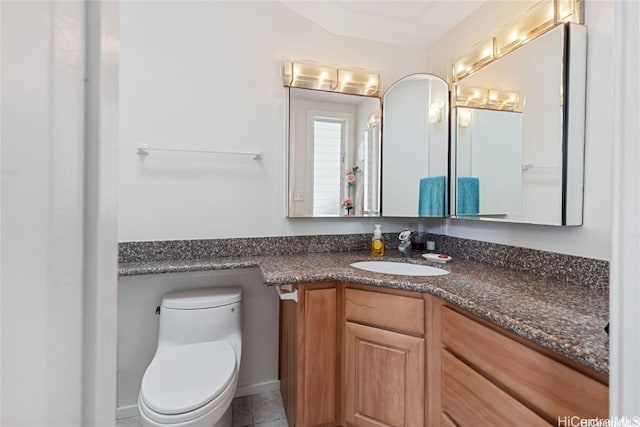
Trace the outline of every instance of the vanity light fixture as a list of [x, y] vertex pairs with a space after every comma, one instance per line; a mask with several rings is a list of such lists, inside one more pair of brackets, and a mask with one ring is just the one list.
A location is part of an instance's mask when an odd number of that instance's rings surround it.
[[477, 88], [457, 85], [455, 89], [455, 99], [454, 105], [457, 106], [470, 107], [479, 108], [487, 104], [489, 92], [488, 89]]
[[580, 24], [583, 23], [583, 12], [581, 9], [581, 1], [577, 0], [556, 0], [554, 3], [556, 19], [559, 22], [571, 22]]
[[477, 70], [486, 65], [494, 60], [494, 52], [493, 39], [492, 39], [482, 44], [466, 56], [453, 64], [453, 75], [456, 81], [465, 77]]
[[541, 35], [553, 28], [560, 22], [556, 20], [554, 11], [555, 7], [554, 2], [544, 1], [531, 8], [521, 20], [512, 24], [494, 35], [494, 57], [499, 58]]
[[340, 68], [334, 66], [310, 62], [283, 60], [283, 82], [284, 86], [337, 92], [369, 96], [377, 96], [380, 89], [380, 79], [379, 74], [365, 70]]
[[520, 101], [520, 93], [513, 91], [502, 91], [490, 89], [489, 92], [489, 96], [486, 108], [491, 109], [500, 110], [515, 111], [519, 111], [521, 106]]
[[340, 92], [360, 95], [375, 96], [379, 90], [379, 75], [374, 73], [360, 70], [346, 69], [338, 69], [338, 86], [336, 90]]
[[519, 111], [521, 106], [520, 101], [520, 94], [515, 91], [509, 91], [469, 87], [465, 86], [457, 85], [455, 89], [455, 98], [454, 100], [455, 106], [510, 111]]
[[512, 23], [493, 34], [489, 40], [482, 43], [463, 58], [453, 63], [451, 70], [451, 79], [453, 83], [468, 76], [479, 69], [565, 22], [583, 23], [583, 16], [581, 4], [583, 0], [543, 0], [533, 6], [517, 21]]
[[337, 84], [337, 69], [329, 66], [319, 64], [300, 62], [285, 61], [283, 64], [283, 80], [285, 86], [320, 90], [333, 91]]

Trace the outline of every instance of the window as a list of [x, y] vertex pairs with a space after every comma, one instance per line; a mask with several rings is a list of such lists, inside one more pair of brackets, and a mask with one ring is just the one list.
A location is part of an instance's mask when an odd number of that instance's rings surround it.
[[379, 163], [380, 156], [379, 149], [379, 125], [375, 125], [367, 129], [364, 134], [364, 145], [363, 143], [364, 152], [362, 158], [364, 168], [363, 172], [364, 180], [364, 213], [367, 215], [376, 215], [380, 213], [379, 202], [379, 192], [376, 188], [380, 188]]
[[341, 214], [341, 188], [343, 165], [343, 151], [345, 135], [345, 120], [314, 117], [313, 122], [313, 216], [337, 215]]

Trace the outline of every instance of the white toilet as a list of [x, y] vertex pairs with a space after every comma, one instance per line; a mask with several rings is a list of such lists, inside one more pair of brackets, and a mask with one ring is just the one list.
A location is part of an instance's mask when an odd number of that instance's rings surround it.
[[231, 427], [231, 404], [236, 388], [241, 357], [242, 338], [241, 333], [241, 289], [234, 287], [222, 288], [210, 288], [173, 292], [164, 295], [161, 307], [157, 350], [143, 377], [138, 403], [143, 425], [158, 427], [181, 426]]

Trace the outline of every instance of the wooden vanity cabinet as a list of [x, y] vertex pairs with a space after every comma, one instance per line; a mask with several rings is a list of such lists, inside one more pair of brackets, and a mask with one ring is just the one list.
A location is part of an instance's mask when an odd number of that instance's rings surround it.
[[281, 393], [289, 426], [331, 426], [339, 424], [338, 419], [340, 356], [341, 352], [339, 348], [340, 334], [337, 324], [341, 287], [334, 282], [298, 284], [298, 303], [288, 300], [280, 300], [280, 359], [279, 364]]
[[421, 293], [399, 292], [376, 292], [346, 285], [344, 292], [345, 303], [344, 356], [344, 416], [347, 426], [423, 426], [425, 417], [425, 317], [424, 298]]
[[557, 425], [564, 420], [568, 424], [572, 418], [591, 419], [608, 417], [608, 378], [431, 295], [348, 283], [323, 282], [298, 285], [299, 302], [281, 301], [280, 332], [280, 370], [281, 390], [289, 427], [332, 426], [465, 426]]
[[584, 419], [608, 418], [608, 395], [607, 378], [603, 375], [589, 370], [569, 360], [525, 340], [509, 332], [445, 303], [430, 295], [427, 299], [430, 314], [428, 322], [432, 336], [428, 350], [429, 364], [429, 426], [525, 425], [529, 426], [558, 425], [560, 419], [569, 421], [574, 416]]

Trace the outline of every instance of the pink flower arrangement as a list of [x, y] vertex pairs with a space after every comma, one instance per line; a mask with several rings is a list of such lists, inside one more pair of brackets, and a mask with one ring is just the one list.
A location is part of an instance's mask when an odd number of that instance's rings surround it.
[[356, 175], [360, 172], [359, 167], [355, 166], [350, 170], [346, 172], [346, 180], [349, 185], [352, 185], [356, 180]]
[[342, 203], [342, 207], [347, 211], [346, 215], [350, 215], [351, 209], [353, 209], [353, 203], [351, 199], [344, 199]]
[[346, 180], [348, 184], [352, 184], [355, 182], [356, 178], [356, 176], [351, 172], [347, 172], [346, 175]]

